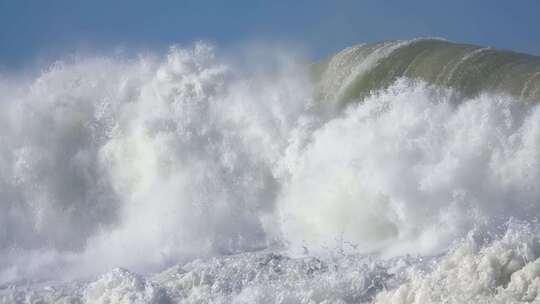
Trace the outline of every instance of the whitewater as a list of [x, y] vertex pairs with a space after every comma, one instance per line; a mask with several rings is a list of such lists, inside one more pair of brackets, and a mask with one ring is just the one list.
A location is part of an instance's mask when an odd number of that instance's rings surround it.
[[247, 50], [240, 55], [225, 54], [204, 41], [188, 46], [173, 46], [164, 54], [156, 53], [133, 56], [74, 56], [59, 60], [37, 73], [0, 73], [0, 303], [465, 303], [540, 303], [540, 57], [434, 39], [419, 39], [357, 45], [312, 65], [296, 53], [279, 50]]

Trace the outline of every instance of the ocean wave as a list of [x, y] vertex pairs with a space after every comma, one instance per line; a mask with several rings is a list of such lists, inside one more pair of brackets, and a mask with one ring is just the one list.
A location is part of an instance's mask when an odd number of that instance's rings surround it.
[[217, 55], [212, 46], [200, 42], [189, 48], [172, 47], [166, 55], [131, 58], [85, 57], [56, 63], [32, 79], [2, 77], [0, 133], [0, 302], [16, 302], [163, 303], [183, 301], [187, 303], [342, 303], [517, 302], [537, 299], [538, 215], [540, 208], [540, 110], [538, 103], [537, 57], [428, 39], [363, 45], [345, 50], [321, 65], [309, 68], [286, 55], [264, 54], [275, 59], [275, 66], [239, 67]]

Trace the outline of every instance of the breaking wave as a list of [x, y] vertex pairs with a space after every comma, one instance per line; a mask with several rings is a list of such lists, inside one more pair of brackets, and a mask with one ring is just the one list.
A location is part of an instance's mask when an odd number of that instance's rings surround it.
[[540, 58], [431, 39], [365, 45], [350, 48], [310, 68], [292, 55], [269, 54], [250, 65], [238, 67], [233, 61], [218, 57], [212, 47], [202, 42], [187, 48], [173, 47], [166, 56], [141, 56], [137, 58], [82, 58], [56, 63], [31, 80], [1, 77], [0, 154], [0, 302], [42, 302], [137, 303], [204, 302], [225, 303], [345, 303], [514, 302], [540, 300], [539, 242], [540, 184]]

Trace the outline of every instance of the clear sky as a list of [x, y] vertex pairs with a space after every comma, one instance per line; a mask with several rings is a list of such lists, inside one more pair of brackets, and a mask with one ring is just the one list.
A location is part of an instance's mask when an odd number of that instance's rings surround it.
[[516, 50], [540, 55], [540, 0], [359, 0], [355, 1], [337, 0], [291, 0], [287, 1], [275, 0], [260, 1], [256, 0], [197, 0], [155, 1], [125, 0], [95, 1], [71, 0], [0, 0], [0, 67], [9, 68], [24, 66], [44, 58], [56, 59], [63, 54], [82, 50], [112, 50], [116, 48], [135, 50], [162, 49], [174, 43], [186, 44], [196, 40], [209, 40], [224, 48], [256, 41], [263, 43], [291, 43], [304, 48], [315, 60], [354, 43], [431, 36], [443, 37], [451, 40]]

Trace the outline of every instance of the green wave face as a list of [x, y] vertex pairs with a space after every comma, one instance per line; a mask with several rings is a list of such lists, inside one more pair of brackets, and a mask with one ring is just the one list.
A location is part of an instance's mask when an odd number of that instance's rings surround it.
[[486, 92], [510, 94], [527, 102], [535, 102], [540, 100], [540, 57], [508, 51], [463, 44], [454, 43], [439, 39], [417, 39], [406, 41], [393, 41], [359, 45], [348, 48], [313, 66], [313, 73], [318, 86], [319, 99], [343, 105], [353, 100], [361, 99], [375, 90], [384, 89], [401, 77], [422, 80], [432, 84], [454, 89], [461, 98], [474, 96]]

